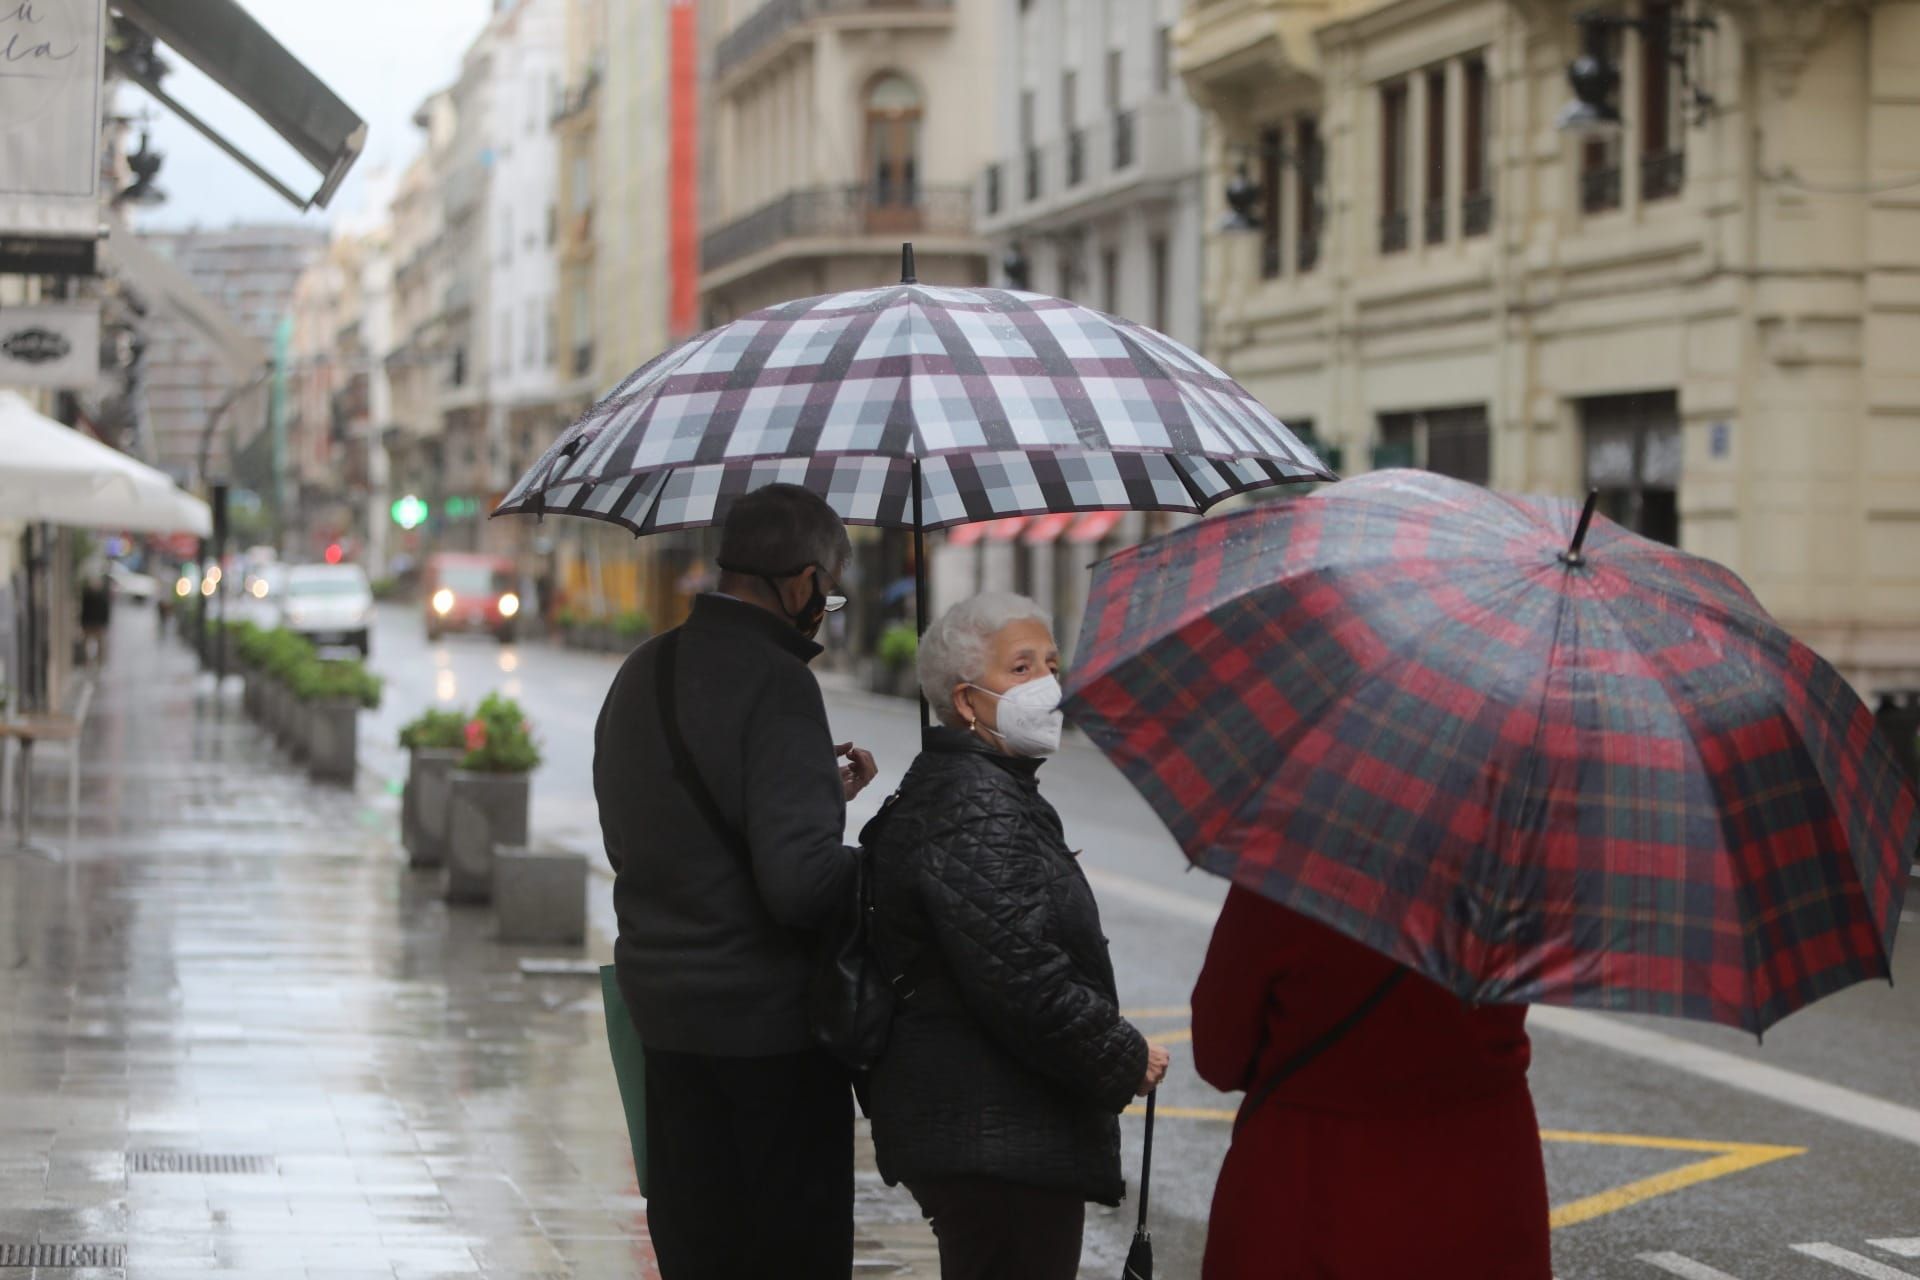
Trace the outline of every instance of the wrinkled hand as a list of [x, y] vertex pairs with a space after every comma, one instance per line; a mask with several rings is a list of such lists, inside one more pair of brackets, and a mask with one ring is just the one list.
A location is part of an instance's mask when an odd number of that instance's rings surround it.
[[1170, 1059], [1169, 1051], [1163, 1046], [1149, 1043], [1146, 1073], [1136, 1091], [1136, 1096], [1145, 1097], [1155, 1089], [1163, 1080], [1168, 1070]]
[[845, 759], [849, 761], [839, 769], [845, 801], [851, 802], [877, 777], [877, 765], [871, 753], [850, 743], [835, 745], [835, 759]]

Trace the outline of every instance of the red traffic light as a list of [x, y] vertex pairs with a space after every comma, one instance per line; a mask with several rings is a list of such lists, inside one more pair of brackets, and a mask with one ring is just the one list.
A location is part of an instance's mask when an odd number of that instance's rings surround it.
[[340, 564], [343, 558], [343, 549], [340, 543], [336, 542], [328, 545], [323, 554], [327, 564]]

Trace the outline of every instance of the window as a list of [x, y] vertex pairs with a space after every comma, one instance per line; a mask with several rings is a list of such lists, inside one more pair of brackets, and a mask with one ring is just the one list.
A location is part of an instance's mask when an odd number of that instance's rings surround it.
[[1077, 115], [1077, 71], [1068, 70], [1062, 73], [1060, 92], [1060, 122], [1063, 135], [1070, 135], [1076, 127]]
[[1108, 115], [1118, 114], [1122, 109], [1123, 99], [1123, 51], [1119, 49], [1110, 49], [1107, 54], [1106, 61], [1105, 93]]
[[497, 322], [498, 338], [498, 347], [494, 362], [497, 368], [510, 370], [512, 366], [512, 316], [510, 310], [503, 310], [499, 313]]
[[1678, 196], [1684, 181], [1683, 114], [1675, 110], [1678, 68], [1673, 59], [1673, 37], [1674, 7], [1672, 3], [1648, 2], [1643, 8], [1644, 29], [1641, 41], [1641, 199], [1651, 201]]
[[1416, 467], [1480, 485], [1490, 482], [1490, 432], [1485, 405], [1382, 414], [1379, 418], [1379, 434], [1372, 461], [1375, 469], [1390, 467]]
[[1156, 32], [1155, 75], [1155, 89], [1158, 94], [1165, 95], [1171, 93], [1173, 70], [1172, 27], [1163, 24]]
[[1318, 130], [1316, 117], [1303, 114], [1296, 123], [1298, 170], [1296, 178], [1296, 190], [1298, 206], [1296, 221], [1297, 234], [1296, 253], [1297, 269], [1304, 274], [1317, 266], [1324, 223], [1324, 168], [1325, 154]]
[[1153, 328], [1163, 333], [1167, 331], [1169, 323], [1169, 245], [1166, 235], [1154, 235], [1149, 242], [1150, 276], [1150, 323]]
[[[1582, 145], [1580, 176], [1580, 205], [1584, 213], [1597, 213], [1620, 208], [1621, 202], [1621, 165], [1622, 145], [1620, 135], [1587, 139]], [[1618, 66], [1621, 50], [1621, 32], [1619, 28], [1610, 28], [1603, 33], [1608, 59]]]
[[1423, 218], [1425, 243], [1438, 244], [1446, 238], [1447, 199], [1446, 192], [1446, 142], [1447, 76], [1444, 66], [1429, 69], [1425, 76], [1425, 184]]
[[1042, 191], [1041, 153], [1035, 142], [1036, 110], [1034, 90], [1029, 89], [1022, 92], [1020, 106], [1020, 121], [1021, 139], [1024, 155], [1024, 181], [1026, 200], [1031, 201], [1038, 199]]
[[1102, 310], [1111, 314], [1119, 313], [1120, 265], [1120, 256], [1117, 250], [1111, 247], [1103, 249], [1101, 258], [1102, 278]]
[[1599, 511], [1642, 536], [1676, 546], [1680, 535], [1677, 495], [1683, 461], [1676, 394], [1672, 390], [1586, 399], [1579, 404], [1588, 486], [1600, 491]]
[[539, 361], [540, 354], [539, 345], [542, 326], [539, 315], [539, 307], [537, 301], [529, 300], [526, 305], [523, 342], [522, 365], [527, 368], [534, 367]]
[[1278, 127], [1266, 127], [1260, 132], [1259, 149], [1261, 212], [1261, 276], [1271, 280], [1280, 276], [1282, 263], [1282, 221], [1284, 158], [1282, 134]]
[[1080, 261], [1084, 246], [1079, 234], [1070, 234], [1060, 241], [1058, 252], [1058, 285], [1057, 296], [1071, 301], [1080, 290]]
[[593, 198], [593, 174], [591, 154], [585, 150], [575, 154], [572, 161], [571, 193], [572, 201], [572, 212], [577, 216], [585, 213], [590, 209]]
[[1382, 86], [1380, 91], [1381, 155], [1381, 198], [1380, 249], [1383, 254], [1405, 250], [1408, 242], [1408, 188], [1407, 179], [1408, 141], [1408, 86], [1404, 81]]
[[876, 80], [868, 91], [866, 114], [868, 171], [871, 176], [868, 217], [869, 230], [911, 230], [917, 226], [920, 170], [918, 155], [921, 120], [921, 99], [917, 88], [901, 75], [887, 74]]
[[1476, 55], [1466, 61], [1463, 71], [1463, 175], [1462, 234], [1469, 237], [1485, 234], [1490, 229], [1493, 206], [1489, 168], [1491, 105], [1486, 62]]

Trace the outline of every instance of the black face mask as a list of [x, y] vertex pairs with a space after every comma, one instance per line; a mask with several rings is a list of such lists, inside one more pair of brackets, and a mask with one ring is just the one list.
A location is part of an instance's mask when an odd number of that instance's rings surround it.
[[[812, 641], [821, 629], [826, 615], [835, 607], [826, 593], [821, 589], [820, 580], [825, 571], [815, 564], [804, 565], [793, 571], [775, 574], [747, 568], [721, 561], [718, 567], [727, 572], [758, 577], [768, 586], [780, 611], [804, 638]], [[780, 581], [810, 571], [814, 573], [811, 592], [807, 601], [797, 613], [788, 611], [780, 587]]]

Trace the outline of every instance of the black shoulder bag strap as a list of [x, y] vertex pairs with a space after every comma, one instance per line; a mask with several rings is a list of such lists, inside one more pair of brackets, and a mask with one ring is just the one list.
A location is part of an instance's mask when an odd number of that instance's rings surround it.
[[674, 629], [663, 636], [655, 662], [655, 685], [656, 699], [672, 761], [674, 777], [687, 792], [716, 835], [744, 862], [751, 866], [751, 850], [745, 836], [726, 819], [713, 795], [693, 761], [680, 726], [677, 703], [677, 658], [680, 629]]
[[1236, 1135], [1247, 1118], [1259, 1110], [1286, 1081], [1303, 1069], [1350, 1033], [1372, 1013], [1405, 977], [1408, 971], [1403, 967], [1396, 967], [1368, 996], [1338, 1022], [1330, 1027], [1314, 1040], [1294, 1053], [1248, 1097], [1236, 1120], [1234, 1130]]

